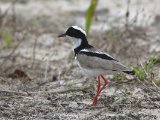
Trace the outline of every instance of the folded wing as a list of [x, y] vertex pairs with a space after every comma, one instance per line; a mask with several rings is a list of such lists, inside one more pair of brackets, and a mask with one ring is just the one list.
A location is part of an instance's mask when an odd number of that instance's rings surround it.
[[82, 51], [78, 54], [77, 59], [83, 68], [90, 69], [97, 69], [109, 71], [114, 71], [121, 72], [128, 71], [128, 68], [122, 64], [117, 60], [113, 58], [113, 57], [108, 54], [104, 52], [102, 52], [94, 48], [93, 48], [89, 50], [87, 49], [80, 50]]

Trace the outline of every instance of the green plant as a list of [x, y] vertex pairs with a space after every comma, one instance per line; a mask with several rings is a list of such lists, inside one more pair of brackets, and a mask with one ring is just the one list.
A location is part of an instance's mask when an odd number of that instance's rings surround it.
[[152, 58], [149, 59], [149, 61], [145, 66], [145, 68], [146, 72], [150, 72], [150, 71], [154, 66], [157, 62], [158, 60], [157, 56], [154, 55], [150, 57]]
[[5, 47], [9, 47], [7, 48], [11, 47], [11, 46], [13, 42], [13, 36], [10, 29], [8, 28], [3, 28], [1, 31], [3, 42], [4, 40]]
[[121, 80], [126, 80], [126, 77], [119, 74], [115, 74], [117, 73], [113, 74], [113, 79], [116, 80], [120, 81]]
[[133, 69], [135, 72], [135, 73], [139, 79], [141, 79], [145, 77], [150, 73], [151, 73], [151, 71], [156, 63], [157, 63], [158, 60], [156, 56], [154, 55], [152, 56], [151, 56], [148, 62], [144, 64], [144, 66], [141, 65], [141, 66], [134, 67]]
[[134, 70], [137, 77], [140, 78], [144, 78], [145, 76], [146, 75], [144, 70], [143, 67], [139, 66], [135, 67], [132, 69]]
[[98, 0], [92, 0], [90, 5], [86, 13], [85, 24], [85, 28], [87, 35], [90, 30], [90, 27], [92, 23], [93, 16], [98, 2]]

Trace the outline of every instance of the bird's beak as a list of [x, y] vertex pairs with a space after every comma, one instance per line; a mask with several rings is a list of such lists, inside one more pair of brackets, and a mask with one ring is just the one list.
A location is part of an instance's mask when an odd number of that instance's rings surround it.
[[58, 37], [65, 37], [66, 35], [66, 33], [65, 33], [58, 35]]

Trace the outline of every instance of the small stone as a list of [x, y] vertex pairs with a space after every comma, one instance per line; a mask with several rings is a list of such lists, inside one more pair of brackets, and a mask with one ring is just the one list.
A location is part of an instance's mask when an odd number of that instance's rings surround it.
[[59, 80], [60, 85], [64, 85], [65, 84], [64, 80]]
[[78, 106], [77, 102], [70, 102], [69, 107], [73, 108], [77, 108]]

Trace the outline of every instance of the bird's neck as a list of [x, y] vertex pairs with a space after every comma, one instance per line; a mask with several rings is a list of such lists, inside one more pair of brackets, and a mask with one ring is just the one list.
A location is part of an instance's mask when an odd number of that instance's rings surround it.
[[74, 51], [76, 56], [82, 49], [92, 48], [94, 46], [89, 45], [87, 39], [85, 38], [83, 39], [81, 39], [81, 41], [79, 45], [77, 43], [77, 46], [75, 46]]
[[73, 44], [74, 49], [80, 46], [81, 45], [83, 40], [79, 38], [72, 38], [72, 40], [71, 40]]

